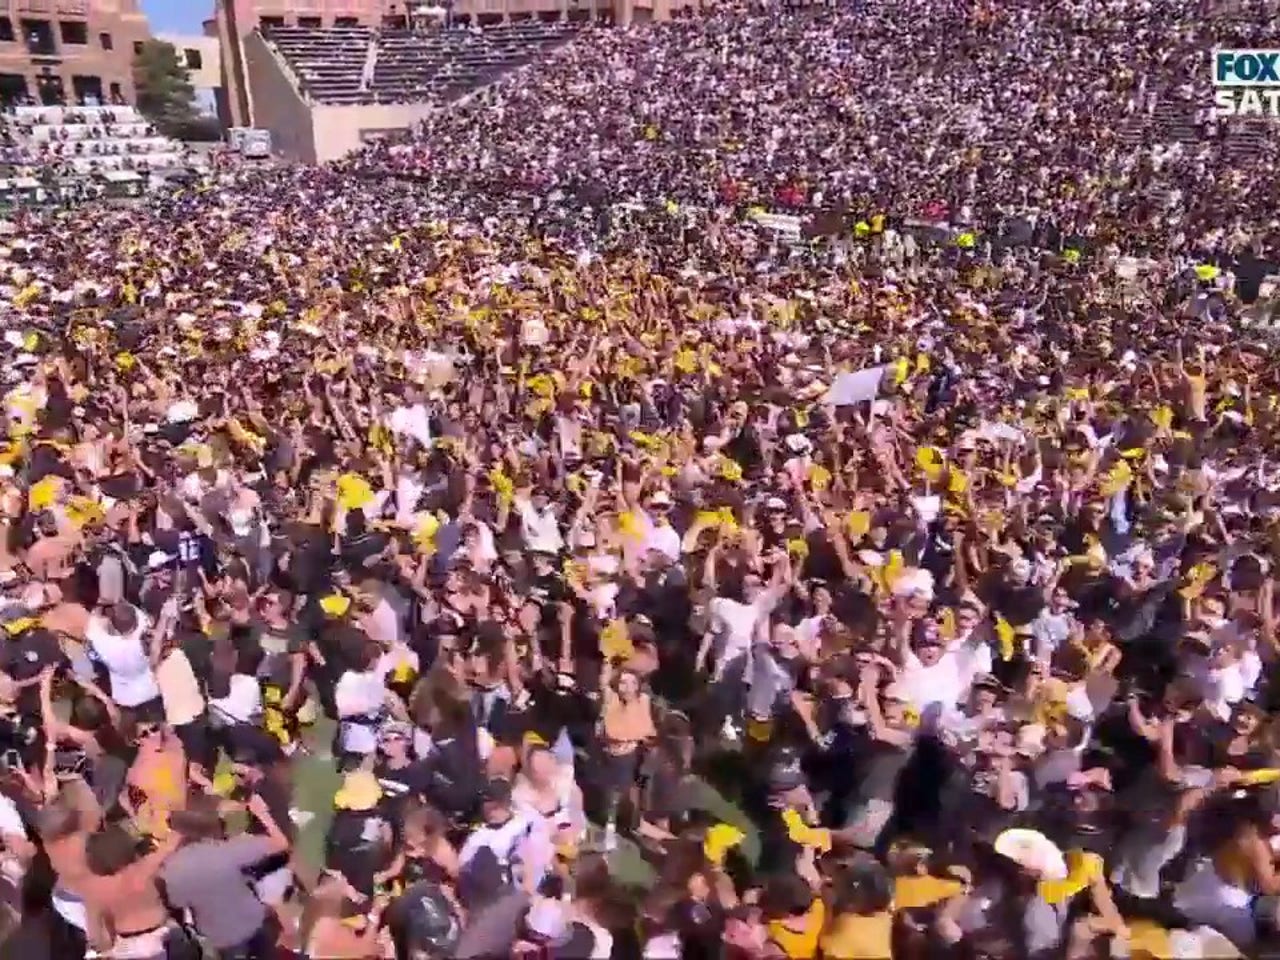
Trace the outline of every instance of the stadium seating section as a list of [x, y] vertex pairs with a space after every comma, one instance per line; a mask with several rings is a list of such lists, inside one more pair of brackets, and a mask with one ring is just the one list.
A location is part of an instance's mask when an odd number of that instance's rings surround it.
[[131, 171], [143, 173], [191, 166], [191, 160], [182, 144], [156, 133], [153, 127], [132, 106], [89, 107], [25, 106], [4, 114], [2, 158], [4, 163], [37, 167], [60, 166], [68, 173], [80, 175], [113, 171]]
[[535, 58], [572, 37], [576, 23], [528, 21], [481, 29], [454, 29], [429, 32], [385, 31], [377, 32], [362, 28], [319, 29], [296, 27], [272, 28], [267, 37], [297, 78], [304, 94], [314, 102], [330, 104], [395, 103], [454, 99]]

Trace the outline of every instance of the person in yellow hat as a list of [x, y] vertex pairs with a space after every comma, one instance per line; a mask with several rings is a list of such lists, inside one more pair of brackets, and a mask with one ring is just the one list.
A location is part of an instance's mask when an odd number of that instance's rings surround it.
[[334, 814], [325, 839], [325, 864], [327, 869], [340, 873], [355, 890], [370, 898], [375, 895], [376, 878], [393, 860], [393, 829], [383, 812], [384, 791], [372, 770], [358, 769], [347, 773], [333, 799]]

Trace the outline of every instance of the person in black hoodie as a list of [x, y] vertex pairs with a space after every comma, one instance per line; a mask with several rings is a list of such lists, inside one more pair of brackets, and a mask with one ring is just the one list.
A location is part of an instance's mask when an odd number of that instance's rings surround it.
[[483, 782], [483, 762], [480, 755], [479, 731], [467, 702], [443, 695], [432, 706], [430, 727], [433, 732], [433, 748], [425, 760], [426, 786], [424, 792], [432, 805], [446, 814], [456, 823], [466, 822], [476, 811], [478, 791]]

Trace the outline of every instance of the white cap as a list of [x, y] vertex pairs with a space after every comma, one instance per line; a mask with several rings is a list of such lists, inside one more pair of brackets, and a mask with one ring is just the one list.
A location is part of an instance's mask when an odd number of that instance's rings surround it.
[[1028, 829], [1015, 828], [1003, 831], [995, 840], [994, 849], [1000, 855], [1016, 863], [1029, 873], [1046, 880], [1061, 880], [1067, 878], [1068, 870], [1064, 854], [1050, 839], [1040, 832]]
[[177, 554], [170, 554], [160, 550], [155, 550], [149, 554], [147, 561], [147, 570], [153, 570], [167, 565], [177, 558]]

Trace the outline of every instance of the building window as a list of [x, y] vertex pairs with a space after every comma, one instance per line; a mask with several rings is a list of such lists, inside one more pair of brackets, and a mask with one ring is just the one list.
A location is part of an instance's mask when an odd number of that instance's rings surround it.
[[7, 106], [12, 106], [25, 103], [29, 100], [28, 82], [26, 76], [19, 74], [0, 74], [0, 105]]
[[111, 103], [116, 105], [123, 104], [124, 100], [120, 83], [116, 82], [109, 83], [109, 91]]
[[0, 42], [12, 42], [16, 40], [12, 18], [5, 16], [0, 18]]
[[87, 106], [99, 106], [103, 104], [103, 86], [100, 76], [91, 76], [77, 75], [72, 77], [73, 98], [77, 104]]
[[135, 56], [139, 56], [142, 54], [144, 46], [144, 41], [133, 41], [133, 51]]
[[199, 50], [191, 48], [187, 48], [183, 51], [186, 67], [190, 70], [201, 70], [203, 66], [202, 54]]
[[383, 29], [392, 30], [404, 30], [407, 26], [407, 22], [405, 17], [400, 15], [389, 15], [383, 17]]
[[21, 23], [24, 38], [28, 49], [31, 54], [41, 56], [57, 56], [57, 50], [53, 29], [49, 21], [23, 19]]
[[300, 16], [297, 22], [299, 27], [313, 29], [320, 29], [322, 26], [322, 18], [317, 16]]
[[278, 16], [264, 16], [260, 18], [260, 28], [265, 32], [275, 28], [283, 27], [285, 23], [284, 17]]
[[338, 28], [354, 28], [360, 25], [357, 17], [343, 16], [335, 18], [334, 26]]
[[87, 24], [82, 21], [60, 21], [59, 26], [62, 43], [68, 45], [87, 45], [89, 41]]
[[105, 51], [109, 51], [113, 50], [113, 40], [111, 34], [104, 32], [99, 34], [100, 47]]
[[37, 91], [40, 104], [46, 106], [66, 106], [65, 84], [60, 76], [52, 75], [42, 75], [37, 78]]

